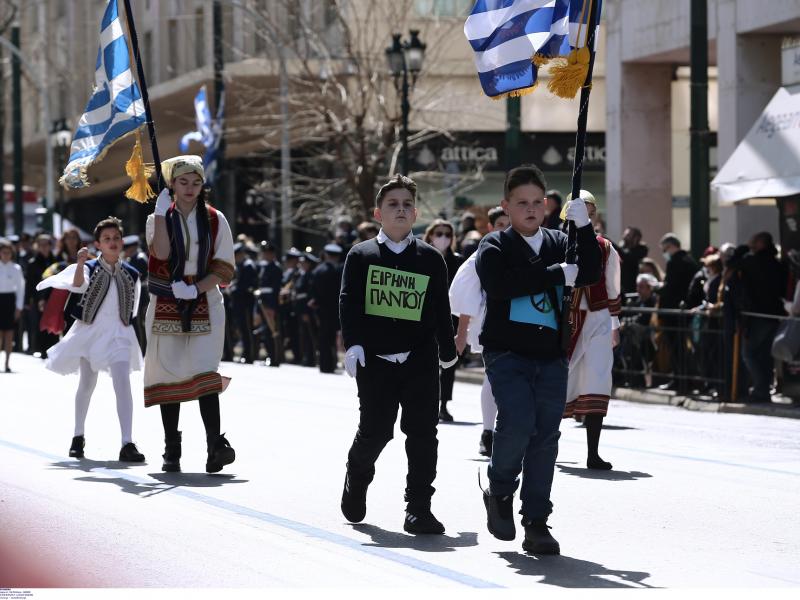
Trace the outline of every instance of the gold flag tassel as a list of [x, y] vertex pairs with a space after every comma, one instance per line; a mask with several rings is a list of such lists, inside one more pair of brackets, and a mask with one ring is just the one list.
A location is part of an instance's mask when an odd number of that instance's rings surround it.
[[[570, 99], [574, 98], [585, 82], [588, 75], [589, 65], [591, 54], [587, 44], [589, 34], [587, 30], [583, 47], [571, 50], [565, 60], [562, 58], [553, 64], [550, 68], [551, 79], [548, 83], [548, 88], [551, 93], [561, 98]], [[581, 37], [581, 31], [584, 27], [587, 5], [591, 15], [591, 6], [594, 0], [587, 0], [584, 4], [576, 38], [580, 43]]]
[[142, 203], [146, 203], [150, 199], [156, 196], [147, 179], [154, 173], [154, 166], [144, 163], [140, 133], [138, 129], [135, 134], [136, 139], [130, 159], [125, 163], [126, 174], [131, 178], [132, 184], [125, 192], [126, 198]]

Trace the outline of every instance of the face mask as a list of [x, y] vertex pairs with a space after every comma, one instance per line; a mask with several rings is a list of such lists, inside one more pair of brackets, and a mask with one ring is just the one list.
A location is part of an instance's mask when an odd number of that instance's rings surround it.
[[440, 252], [444, 252], [450, 247], [451, 243], [451, 237], [434, 237], [432, 240], [432, 245], [437, 248]]
[[664, 259], [667, 261], [669, 261], [671, 256], [668, 252], [664, 252], [663, 255]]

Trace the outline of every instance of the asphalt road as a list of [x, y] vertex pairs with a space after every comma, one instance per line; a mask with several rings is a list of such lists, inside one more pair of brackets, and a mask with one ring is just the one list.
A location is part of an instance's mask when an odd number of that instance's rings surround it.
[[[218, 475], [205, 475], [205, 437], [196, 403], [184, 405], [180, 422], [184, 440], [183, 474], [161, 473], [162, 433], [158, 409], [135, 406], [134, 438], [149, 463], [132, 467], [118, 462], [119, 432], [110, 377], [101, 375], [87, 419], [85, 460], [67, 458], [73, 427], [73, 396], [78, 376], [61, 377], [45, 370], [39, 359], [14, 354], [15, 373], [0, 375], [0, 587], [415, 587], [519, 587], [602, 588], [791, 587], [800, 586], [800, 519], [800, 419], [690, 412], [678, 408], [613, 401], [601, 442], [601, 454], [616, 467], [607, 473], [585, 471], [585, 431], [576, 423], [565, 420], [553, 491], [555, 511], [550, 521], [564, 555], [537, 559], [521, 552], [521, 533], [514, 542], [502, 542], [488, 535], [477, 476], [487, 462], [476, 453], [480, 431], [479, 386], [457, 382], [451, 410], [458, 422], [439, 426], [440, 454], [433, 510], [447, 528], [446, 536], [416, 537], [403, 533], [405, 458], [400, 429], [378, 462], [376, 478], [369, 492], [365, 523], [349, 525], [338, 511], [346, 454], [356, 428], [358, 412], [354, 381], [343, 375], [322, 375], [315, 370], [285, 365], [278, 368], [225, 364], [223, 371], [234, 379], [222, 398], [222, 427], [237, 452], [237, 461]], [[141, 393], [141, 374], [133, 374], [133, 388]]]

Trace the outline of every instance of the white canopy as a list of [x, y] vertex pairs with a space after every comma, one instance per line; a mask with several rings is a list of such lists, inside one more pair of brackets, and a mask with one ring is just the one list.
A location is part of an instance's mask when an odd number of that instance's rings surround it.
[[757, 198], [777, 198], [800, 193], [800, 85], [780, 88], [770, 101], [751, 129], [718, 173], [711, 184], [719, 205], [730, 205], [739, 201]]

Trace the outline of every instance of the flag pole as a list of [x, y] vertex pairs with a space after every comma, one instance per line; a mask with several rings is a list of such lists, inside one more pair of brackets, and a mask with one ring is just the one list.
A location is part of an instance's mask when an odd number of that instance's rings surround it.
[[[137, 35], [130, 0], [123, 0], [131, 45], [136, 65], [139, 82], [146, 118], [151, 147], [159, 191], [165, 187], [161, 167], [161, 163], [158, 149], [155, 129], [150, 106], [145, 74], [140, 54]], [[115, 2], [118, 0], [111, 0]]]
[[[595, 57], [595, 41], [600, 0], [584, 0], [590, 3], [587, 26], [586, 45], [590, 53], [587, 76], [581, 89], [579, 114], [578, 118], [571, 193], [571, 197], [576, 199], [580, 196], [587, 131], [588, 110]], [[567, 263], [575, 263], [577, 229], [573, 221], [568, 221], [568, 232]]]

